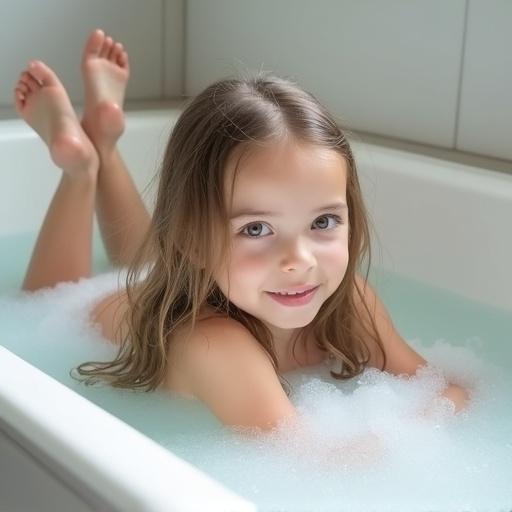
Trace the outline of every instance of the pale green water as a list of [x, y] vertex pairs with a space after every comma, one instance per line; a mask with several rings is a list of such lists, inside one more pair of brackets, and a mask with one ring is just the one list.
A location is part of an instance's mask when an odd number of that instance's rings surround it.
[[[66, 284], [51, 292], [27, 296], [17, 293], [35, 240], [35, 234], [0, 239], [0, 343], [34, 365], [120, 418], [256, 504], [263, 510], [512, 510], [512, 409], [511, 405], [512, 315], [400, 277], [382, 270], [374, 271], [371, 280], [390, 312], [396, 326], [405, 339], [430, 362], [443, 369], [448, 376], [472, 383], [475, 390], [473, 403], [465, 414], [429, 422], [410, 418], [407, 414], [425, 398], [426, 384], [435, 385], [435, 379], [428, 376], [409, 380], [371, 370], [347, 382], [334, 381], [323, 366], [285, 375], [292, 386], [292, 400], [319, 435], [299, 456], [292, 449], [298, 438], [291, 431], [286, 440], [270, 436], [251, 441], [238, 437], [223, 427], [209, 411], [200, 404], [157, 393], [151, 394], [80, 385], [68, 376], [69, 369], [86, 360], [107, 358], [115, 352], [81, 322], [78, 312], [99, 293], [114, 285], [114, 276], [106, 274], [75, 284]], [[374, 460], [363, 469], [343, 467], [342, 455], [336, 455], [328, 469], [320, 450], [353, 433], [369, 430], [379, 436], [386, 446], [386, 456]], [[95, 240], [95, 272], [110, 271], [102, 246]]]

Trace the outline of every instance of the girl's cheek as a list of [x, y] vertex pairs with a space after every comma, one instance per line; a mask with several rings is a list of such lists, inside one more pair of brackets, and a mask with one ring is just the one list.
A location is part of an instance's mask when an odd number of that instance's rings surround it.
[[330, 268], [336, 268], [345, 267], [348, 263], [349, 256], [348, 251], [348, 247], [344, 244], [340, 244], [338, 245], [334, 245], [325, 249], [322, 253], [322, 262]]
[[260, 271], [265, 268], [266, 262], [266, 257], [264, 253], [254, 252], [254, 251], [250, 253], [241, 253], [235, 256], [235, 257], [232, 261], [233, 266], [232, 270], [236, 273], [242, 273], [248, 277], [250, 277], [246, 274], [255, 275]]
[[253, 266], [258, 264], [263, 265], [268, 258], [272, 246], [261, 241], [247, 240], [243, 239], [237, 241], [232, 247], [232, 261], [237, 262], [240, 264], [244, 264]]

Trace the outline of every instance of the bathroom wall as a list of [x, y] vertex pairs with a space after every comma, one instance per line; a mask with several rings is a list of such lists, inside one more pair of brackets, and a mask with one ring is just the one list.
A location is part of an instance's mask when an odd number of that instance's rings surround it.
[[471, 0], [469, 5], [460, 95], [460, 117], [456, 145], [458, 149], [495, 156], [512, 160], [512, 34], [511, 28], [512, 18], [512, 2], [505, 0]]
[[131, 68], [131, 75], [127, 93], [128, 100], [160, 99], [180, 96], [182, 92], [183, 40], [183, 10], [184, 0], [28, 0], [1, 0], [0, 5], [0, 19], [2, 23], [0, 34], [0, 106], [8, 112], [12, 105], [12, 90], [19, 75], [30, 59], [42, 59], [56, 71], [67, 89], [74, 103], [81, 103], [83, 93], [80, 74], [80, 61], [83, 45], [89, 33], [95, 28], [101, 28], [123, 43], [129, 52]]
[[256, 2], [233, 0], [188, 0], [185, 33], [186, 92], [194, 95], [211, 81], [236, 70], [262, 68], [293, 77], [326, 104], [344, 125], [353, 129], [433, 146], [512, 160], [512, 30], [512, 2], [505, 0], [359, 0], [319, 0], [312, 2], [260, 0]]
[[75, 103], [80, 103], [82, 95], [79, 70], [79, 58], [85, 37], [94, 27], [102, 27], [125, 44], [131, 56], [132, 71], [127, 96], [129, 100], [158, 100], [194, 95], [211, 82], [229, 74], [264, 69], [295, 79], [327, 105], [343, 125], [353, 130], [444, 149], [481, 155], [511, 161], [512, 157], [512, 51], [512, 32], [509, 28], [512, 17], [512, 3], [507, 0], [359, 0], [257, 0], [108, 0], [3, 0], [0, 4], [0, 19], [4, 20], [0, 38], [0, 110], [14, 116], [11, 105], [12, 87], [28, 58], [42, 58], [58, 72]]

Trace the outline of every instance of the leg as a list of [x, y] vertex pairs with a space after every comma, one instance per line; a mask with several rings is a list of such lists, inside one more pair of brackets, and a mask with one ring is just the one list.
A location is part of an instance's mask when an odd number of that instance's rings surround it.
[[101, 233], [109, 258], [114, 264], [123, 266], [128, 264], [141, 244], [150, 224], [150, 217], [132, 179], [116, 146], [116, 142], [124, 131], [124, 117], [122, 108], [129, 71], [128, 57], [121, 44], [116, 43], [101, 30], [96, 30], [89, 37], [86, 43], [82, 59], [82, 72], [85, 89], [85, 104], [82, 127], [95, 146], [100, 158], [100, 165], [96, 201], [96, 210]]
[[56, 165], [63, 170], [63, 174], [40, 231], [22, 287], [25, 290], [35, 290], [42, 287], [52, 286], [61, 281], [68, 281], [90, 276], [91, 267], [92, 225], [95, 193], [99, 159], [94, 147], [81, 128], [66, 91], [53, 71], [40, 61], [33, 61], [21, 76], [15, 91], [15, 103], [17, 111], [23, 118], [41, 137], [48, 146], [52, 158]]
[[64, 173], [50, 205], [38, 237], [23, 284], [21, 289], [32, 291], [64, 281], [74, 281], [91, 275], [92, 245], [92, 232], [94, 205], [94, 200], [96, 185], [94, 178], [77, 182], [69, 177]]
[[111, 261], [117, 265], [124, 266], [128, 264], [141, 244], [149, 228], [150, 222], [150, 217], [131, 177], [116, 147], [111, 152], [100, 154], [100, 167], [96, 200], [96, 210], [103, 239]]

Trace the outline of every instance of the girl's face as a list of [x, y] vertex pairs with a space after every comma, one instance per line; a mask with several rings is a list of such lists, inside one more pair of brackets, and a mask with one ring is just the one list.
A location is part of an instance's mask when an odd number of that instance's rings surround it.
[[[317, 147], [300, 145], [290, 141], [282, 141], [270, 147], [256, 149], [240, 162], [233, 194], [230, 189], [238, 154], [235, 149], [226, 169], [225, 194], [231, 219], [231, 260], [214, 276], [219, 287], [233, 304], [264, 322], [278, 340], [288, 339], [294, 330], [310, 323], [323, 303], [340, 285], [347, 270], [349, 222], [346, 200], [346, 185], [347, 169], [345, 159], [333, 150]], [[274, 299], [268, 292], [284, 291], [300, 285], [319, 286], [309, 303], [299, 306], [284, 305]]]

